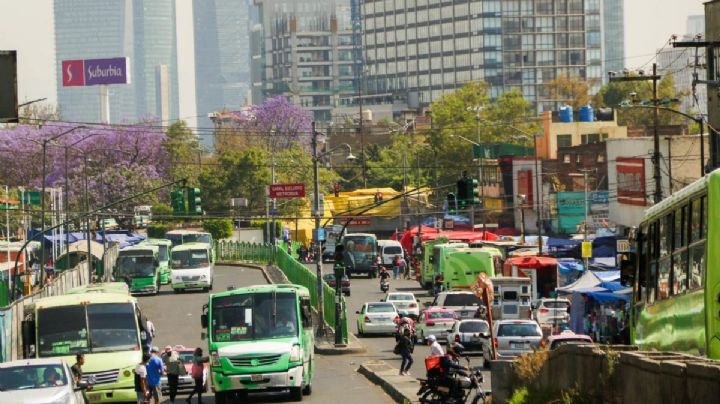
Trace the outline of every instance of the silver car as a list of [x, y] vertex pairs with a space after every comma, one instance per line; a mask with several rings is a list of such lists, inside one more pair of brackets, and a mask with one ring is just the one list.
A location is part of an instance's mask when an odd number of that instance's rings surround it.
[[0, 363], [0, 403], [6, 403], [45, 404], [49, 403], [66, 404], [84, 404], [82, 391], [85, 387], [74, 382], [69, 366], [59, 358], [47, 358], [45, 359], [29, 359]]
[[[495, 348], [498, 359], [514, 357], [524, 353], [527, 353], [539, 348], [543, 337], [541, 329], [537, 322], [530, 320], [501, 320], [494, 323], [493, 330], [493, 344]], [[492, 358], [492, 354], [489, 346], [484, 351], [483, 356], [487, 365]]]

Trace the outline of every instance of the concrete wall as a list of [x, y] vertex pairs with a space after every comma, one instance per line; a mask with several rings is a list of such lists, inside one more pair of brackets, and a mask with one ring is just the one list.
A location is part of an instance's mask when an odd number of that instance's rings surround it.
[[[581, 396], [582, 402], [603, 403], [657, 403], [678, 404], [716, 402], [720, 394], [720, 362], [694, 356], [672, 353], [637, 351], [634, 346], [566, 345], [549, 352], [547, 359], [532, 384], [535, 389], [559, 395], [561, 391], [573, 390]], [[513, 391], [527, 383], [519, 378], [515, 370], [516, 361], [497, 361], [492, 363], [492, 390], [494, 403], [504, 403], [511, 397]]]
[[538, 138], [538, 153], [541, 158], [548, 159], [557, 159], [557, 153], [558, 147], [557, 140], [557, 136], [568, 134], [572, 135], [572, 146], [576, 146], [582, 144], [582, 135], [587, 134], [595, 134], [606, 135], [607, 138], [623, 138], [627, 137], [627, 127], [623, 126], [618, 126], [616, 121], [570, 122], [553, 122], [551, 113], [545, 113], [543, 116], [543, 136]]

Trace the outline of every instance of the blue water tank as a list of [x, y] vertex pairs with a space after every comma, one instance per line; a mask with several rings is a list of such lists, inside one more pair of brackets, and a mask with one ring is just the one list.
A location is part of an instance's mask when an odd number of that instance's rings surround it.
[[568, 105], [564, 105], [566, 106], [561, 106], [559, 112], [559, 116], [560, 122], [568, 123], [569, 122], [573, 122], [573, 108]]
[[582, 122], [590, 122], [594, 121], [594, 111], [591, 105], [587, 104], [589, 105], [582, 106], [579, 111], [579, 120]]

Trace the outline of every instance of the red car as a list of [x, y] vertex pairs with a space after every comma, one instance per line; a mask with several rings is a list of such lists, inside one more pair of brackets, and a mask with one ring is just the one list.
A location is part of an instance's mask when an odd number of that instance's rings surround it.
[[[341, 283], [341, 290], [344, 295], [349, 296], [351, 295], [350, 286], [350, 281], [347, 275], [343, 275]], [[323, 279], [331, 288], [335, 289], [336, 285], [335, 280], [335, 276], [333, 273], [323, 274]]]
[[[195, 383], [191, 375], [191, 372], [193, 360], [194, 349], [180, 345], [176, 345], [173, 349], [179, 354], [186, 370], [186, 375], [179, 377], [178, 384], [178, 393], [189, 393], [193, 391], [195, 387]], [[202, 365], [204, 366], [203, 377], [203, 392], [207, 392], [209, 383], [209, 363], [206, 362]], [[167, 376], [161, 376], [161, 390], [163, 395], [169, 395], [169, 387], [167, 383]]]

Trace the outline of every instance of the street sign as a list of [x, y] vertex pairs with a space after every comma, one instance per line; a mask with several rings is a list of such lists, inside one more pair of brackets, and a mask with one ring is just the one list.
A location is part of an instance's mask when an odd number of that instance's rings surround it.
[[130, 83], [130, 76], [128, 58], [122, 57], [116, 58], [94, 59], [88, 59], [66, 60], [62, 61], [62, 82], [64, 87], [75, 86], [86, 86], [116, 84], [126, 84]]
[[272, 198], [305, 198], [305, 185], [302, 183], [294, 183], [292, 184], [271, 184], [269, 187], [269, 196]]
[[592, 242], [587, 241], [583, 241], [581, 245], [581, 254], [582, 258], [591, 258], [592, 256]]
[[313, 229], [313, 239], [318, 242], [326, 241], [325, 240], [325, 230], [324, 228], [321, 228], [317, 229]]
[[39, 191], [28, 191], [23, 194], [24, 202], [24, 204], [29, 205], [40, 205], [41, 203], [41, 192]]
[[629, 240], [625, 239], [619, 239], [616, 241], [616, 245], [617, 253], [625, 253], [630, 252], [630, 244]]

